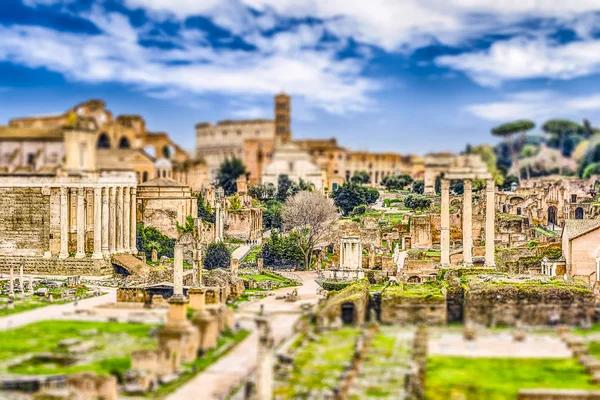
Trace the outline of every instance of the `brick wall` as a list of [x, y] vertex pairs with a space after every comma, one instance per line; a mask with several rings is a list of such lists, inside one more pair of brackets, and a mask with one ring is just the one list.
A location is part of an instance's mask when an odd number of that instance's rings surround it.
[[50, 196], [42, 193], [42, 188], [0, 188], [0, 254], [21, 255], [41, 255], [49, 249], [50, 225]]

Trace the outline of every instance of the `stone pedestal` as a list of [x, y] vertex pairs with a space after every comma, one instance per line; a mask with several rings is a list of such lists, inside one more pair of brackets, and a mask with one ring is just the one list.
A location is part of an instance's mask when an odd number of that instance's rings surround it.
[[196, 358], [198, 349], [199, 335], [198, 329], [189, 322], [186, 317], [187, 305], [187, 300], [182, 296], [174, 296], [169, 299], [169, 304], [168, 321], [158, 333], [158, 341], [159, 349], [171, 353], [169, 359], [173, 359], [175, 370], [182, 363], [193, 362]]
[[190, 308], [197, 310], [192, 317], [192, 322], [199, 332], [199, 351], [203, 352], [216, 347], [219, 334], [219, 325], [217, 319], [211, 315], [211, 313], [205, 310], [205, 290], [201, 288], [191, 288], [188, 292], [190, 299]]
[[206, 290], [204, 288], [197, 287], [188, 289], [189, 307], [194, 310], [201, 311], [205, 310], [205, 294]]
[[264, 266], [264, 259], [262, 257], [258, 257], [260, 258], [257, 258], [257, 272], [258, 274], [262, 274]]
[[236, 258], [232, 258], [231, 261], [230, 265], [231, 269], [231, 273], [234, 275], [237, 275], [239, 266], [239, 260]]

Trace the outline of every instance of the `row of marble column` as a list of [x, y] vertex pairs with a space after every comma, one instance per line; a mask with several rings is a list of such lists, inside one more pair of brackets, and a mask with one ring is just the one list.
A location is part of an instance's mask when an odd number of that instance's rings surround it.
[[[112, 187], [92, 187], [94, 196], [93, 207], [93, 230], [94, 234], [92, 258], [100, 259], [111, 254], [120, 253], [128, 253], [137, 254], [136, 241], [136, 188], [132, 187], [110, 186]], [[85, 201], [87, 188], [76, 188], [60, 187], [60, 249], [59, 258], [69, 258], [69, 191], [75, 191], [77, 200], [77, 233], [76, 258], [85, 258], [86, 224], [86, 212]]]
[[[494, 202], [495, 188], [494, 182], [491, 178], [486, 181], [486, 203], [485, 226], [485, 264], [490, 267], [495, 266], [495, 206]], [[462, 230], [463, 236], [463, 264], [469, 266], [473, 264], [472, 247], [473, 249], [472, 222], [472, 180], [466, 178], [464, 182]], [[449, 191], [450, 183], [449, 179], [441, 179], [441, 263], [444, 267], [450, 265], [450, 210]]]

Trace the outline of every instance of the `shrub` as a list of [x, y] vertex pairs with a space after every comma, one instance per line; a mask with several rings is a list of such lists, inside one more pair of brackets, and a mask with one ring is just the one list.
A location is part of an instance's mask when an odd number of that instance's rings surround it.
[[325, 290], [330, 291], [338, 291], [343, 289], [351, 284], [351, 282], [330, 281], [324, 281], [320, 284]]
[[229, 268], [231, 261], [231, 255], [229, 250], [223, 242], [216, 242], [208, 245], [206, 253], [204, 260], [204, 269], [211, 270], [219, 268]]
[[366, 206], [364, 205], [358, 205], [360, 206], [356, 206], [351, 213], [351, 216], [356, 216], [364, 214], [366, 211]]
[[137, 232], [136, 241], [138, 250], [143, 251], [148, 259], [151, 257], [152, 249], [156, 249], [159, 258], [160, 257], [165, 256], [171, 258], [173, 257], [173, 251], [175, 243], [175, 240], [163, 234], [153, 227], [145, 227], [143, 223], [141, 222], [137, 224]]

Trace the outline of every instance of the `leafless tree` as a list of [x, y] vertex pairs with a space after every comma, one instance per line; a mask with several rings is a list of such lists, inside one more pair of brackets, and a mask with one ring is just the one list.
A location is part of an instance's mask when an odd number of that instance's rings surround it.
[[301, 191], [286, 200], [282, 213], [282, 217], [285, 229], [291, 230], [295, 230], [299, 233], [298, 237], [299, 245], [304, 257], [304, 266], [308, 269], [310, 265], [312, 252], [315, 246], [328, 235], [333, 222], [338, 218], [338, 212], [331, 200], [322, 196], [315, 192]]

